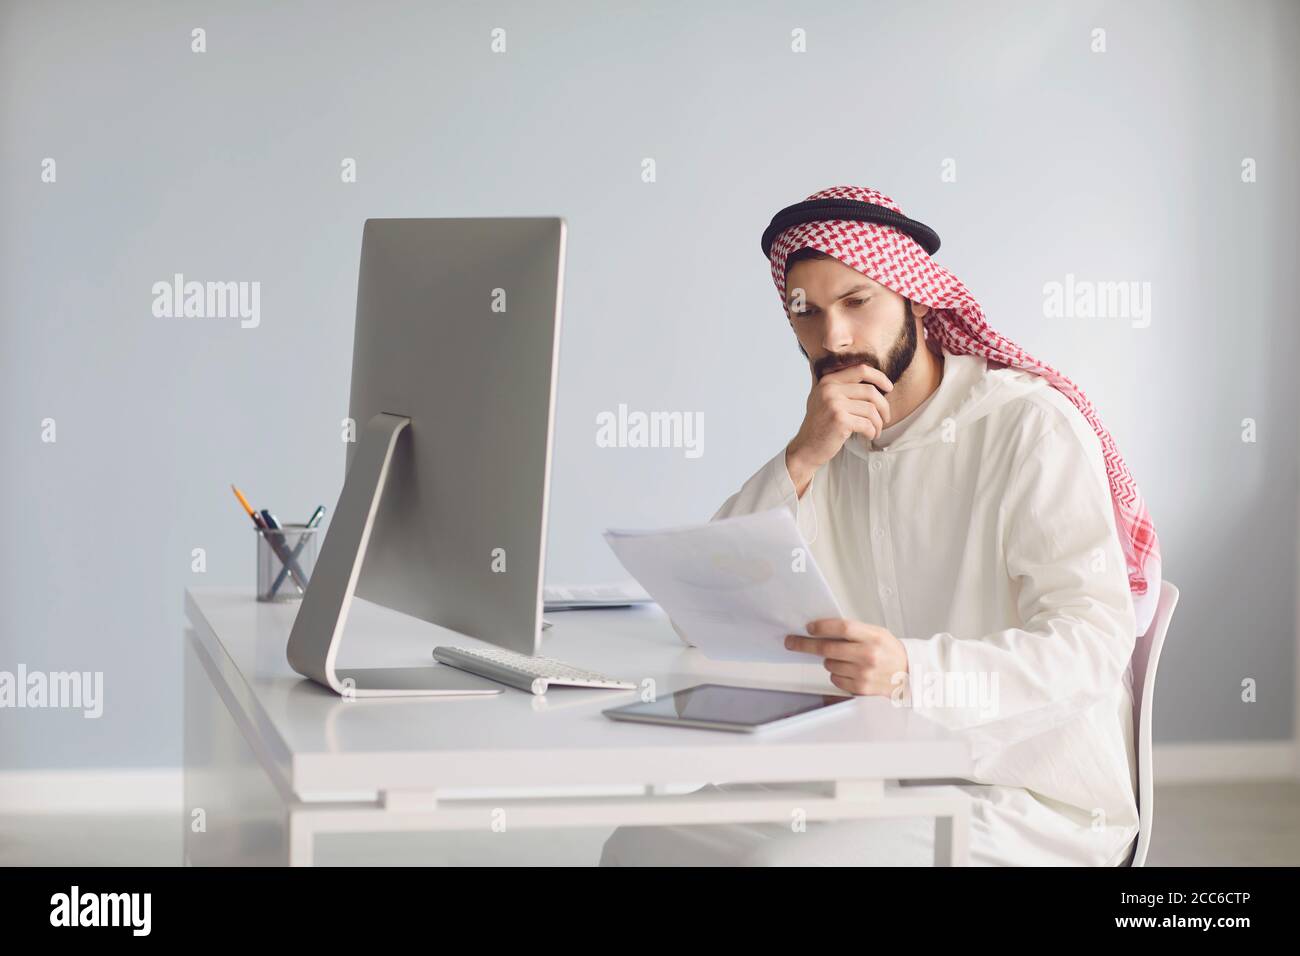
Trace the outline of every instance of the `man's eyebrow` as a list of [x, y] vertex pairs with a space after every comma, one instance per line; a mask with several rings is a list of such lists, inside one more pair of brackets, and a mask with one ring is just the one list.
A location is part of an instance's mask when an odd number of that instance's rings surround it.
[[[850, 288], [835, 296], [832, 301], [837, 301], [859, 292], [866, 291], [870, 291], [870, 285], [862, 283]], [[792, 296], [787, 298], [787, 308], [791, 307]], [[817, 307], [815, 303], [805, 299], [806, 304]]]
[[865, 291], [869, 291], [870, 287], [867, 283], [860, 283], [835, 296], [833, 301], [837, 301], [859, 292]]

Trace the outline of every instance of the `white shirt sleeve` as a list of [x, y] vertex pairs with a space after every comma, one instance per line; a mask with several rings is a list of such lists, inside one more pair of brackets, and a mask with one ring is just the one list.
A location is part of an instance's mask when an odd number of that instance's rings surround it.
[[1120, 687], [1135, 643], [1135, 617], [1125, 563], [1116, 530], [1099, 444], [1090, 445], [1063, 420], [1041, 437], [1023, 461], [1002, 502], [1002, 524], [1008, 575], [1018, 584], [1018, 610], [1023, 625], [983, 635], [934, 634], [927, 639], [902, 639], [909, 660], [908, 694], [902, 699], [931, 719], [953, 729], [980, 728], [982, 739], [996, 746], [1007, 746], [1059, 726]]
[[817, 519], [813, 499], [814, 487], [817, 480], [816, 472], [801, 498], [798, 494], [785, 462], [786, 453], [784, 448], [742, 486], [740, 490], [726, 501], [711, 520], [715, 520], [767, 511], [784, 505], [790, 510], [805, 541], [811, 545], [817, 535]]

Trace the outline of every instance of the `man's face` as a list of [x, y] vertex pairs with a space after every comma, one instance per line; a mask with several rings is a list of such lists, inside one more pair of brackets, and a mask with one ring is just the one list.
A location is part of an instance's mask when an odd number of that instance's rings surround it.
[[[833, 258], [822, 258], [797, 261], [786, 276], [787, 315], [816, 379], [847, 366], [865, 363], [881, 371], [893, 382], [897, 382], [914, 358], [917, 346], [916, 320], [903, 297]], [[924, 314], [925, 307], [920, 306], [918, 314]]]

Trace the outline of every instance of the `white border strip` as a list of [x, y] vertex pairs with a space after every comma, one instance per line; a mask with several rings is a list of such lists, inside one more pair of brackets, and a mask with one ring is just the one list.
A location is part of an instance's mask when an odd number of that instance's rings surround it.
[[0, 813], [45, 813], [180, 814], [183, 801], [183, 773], [179, 768], [134, 770], [118, 769], [90, 769], [23, 771], [0, 771]]
[[[72, 813], [161, 814], [181, 812], [183, 800], [183, 771], [166, 768], [137, 770], [72, 770], [0, 771], [0, 813]], [[1157, 785], [1300, 778], [1295, 744], [1291, 741], [1194, 744], [1161, 744], [1153, 748]]]
[[1280, 741], [1195, 744], [1163, 744], [1154, 746], [1153, 759], [1156, 785], [1287, 779], [1300, 779], [1295, 741]]

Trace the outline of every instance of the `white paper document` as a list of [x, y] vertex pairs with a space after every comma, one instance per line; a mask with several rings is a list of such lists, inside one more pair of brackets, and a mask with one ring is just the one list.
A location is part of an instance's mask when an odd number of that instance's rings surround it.
[[569, 585], [546, 585], [543, 590], [545, 610], [550, 611], [628, 607], [651, 602], [651, 598], [636, 581], [622, 581], [610, 583]]
[[808, 621], [844, 615], [787, 508], [774, 510], [715, 521], [707, 524], [659, 531], [608, 530], [604, 537], [624, 566], [666, 612], [681, 634], [713, 659], [808, 664], [810, 656], [784, 648], [786, 634], [805, 634]]

